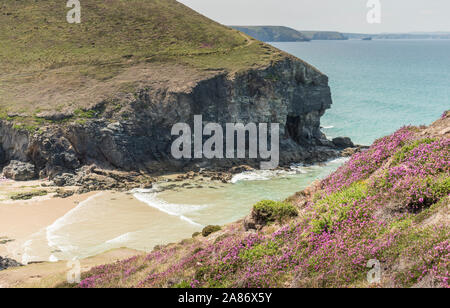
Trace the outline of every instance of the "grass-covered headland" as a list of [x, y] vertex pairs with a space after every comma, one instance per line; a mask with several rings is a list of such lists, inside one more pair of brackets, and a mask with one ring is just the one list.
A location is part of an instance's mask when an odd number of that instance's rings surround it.
[[376, 141], [367, 151], [355, 154], [348, 163], [327, 178], [283, 203], [265, 201], [256, 205], [252, 212], [267, 219], [262, 229], [245, 231], [242, 221], [229, 225], [205, 238], [199, 235], [181, 243], [155, 249], [152, 253], [117, 263], [101, 266], [83, 274], [80, 288], [103, 287], [327, 287], [367, 287], [368, 260], [378, 260], [382, 265], [381, 283], [369, 285], [373, 287], [449, 287], [450, 245], [450, 226], [449, 221], [450, 199], [450, 113], [446, 113], [430, 127], [404, 127], [392, 135]]
[[66, 7], [67, 1], [41, 0], [22, 0], [18, 1], [2, 1], [0, 7], [0, 119], [12, 121], [22, 128], [33, 130], [46, 122], [45, 112], [59, 112], [69, 119], [85, 119], [94, 105], [102, 101], [112, 103], [117, 95], [133, 94], [144, 82], [156, 84], [172, 80], [188, 83], [209, 72], [225, 72], [231, 74], [247, 69], [263, 67], [286, 56], [281, 52], [238, 31], [219, 24], [199, 14], [175, 0], [111, 0], [107, 1], [81, 0], [81, 24], [69, 24], [65, 18], [70, 9]]

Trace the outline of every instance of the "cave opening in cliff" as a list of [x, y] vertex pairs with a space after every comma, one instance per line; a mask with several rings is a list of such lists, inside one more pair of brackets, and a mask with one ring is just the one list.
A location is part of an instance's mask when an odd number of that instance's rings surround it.
[[287, 137], [292, 139], [293, 140], [298, 143], [300, 143], [301, 138], [300, 131], [300, 116], [288, 116], [287, 118], [286, 127], [286, 131]]

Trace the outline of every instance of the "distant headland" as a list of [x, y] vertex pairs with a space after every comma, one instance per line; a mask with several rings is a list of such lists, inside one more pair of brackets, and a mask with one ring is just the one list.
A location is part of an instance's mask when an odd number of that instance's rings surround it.
[[299, 31], [292, 28], [285, 27], [281, 26], [230, 26], [234, 29], [238, 30], [247, 34], [259, 40], [266, 42], [297, 42], [301, 41], [322, 40], [347, 40], [348, 38], [341, 33], [332, 31]]
[[304, 31], [282, 26], [231, 26], [231, 28], [241, 31], [263, 42], [304, 42], [316, 40], [365, 40], [388, 39], [394, 40], [397, 39], [433, 39], [437, 40], [442, 39], [450, 39], [450, 32], [425, 32], [403, 33], [385, 33], [375, 34], [353, 33], [344, 33], [336, 31]]

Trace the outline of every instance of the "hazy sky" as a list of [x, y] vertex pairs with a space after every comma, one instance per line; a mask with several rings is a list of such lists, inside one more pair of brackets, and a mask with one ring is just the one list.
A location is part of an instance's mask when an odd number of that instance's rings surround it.
[[450, 0], [380, 0], [381, 6], [381, 24], [368, 24], [366, 16], [370, 9], [366, 7], [368, 0], [178, 0], [210, 18], [227, 25], [281, 25], [290, 27], [300, 30], [332, 30], [346, 32], [362, 32], [367, 33], [390, 32], [441, 31], [450, 32]]

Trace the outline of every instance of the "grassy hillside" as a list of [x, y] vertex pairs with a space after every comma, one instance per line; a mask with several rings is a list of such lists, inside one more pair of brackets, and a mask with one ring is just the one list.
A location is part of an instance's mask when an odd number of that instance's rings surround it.
[[261, 41], [268, 42], [292, 42], [306, 41], [310, 40], [303, 35], [303, 34], [296, 30], [291, 28], [279, 26], [231, 26], [235, 29], [243, 32], [250, 36], [255, 38]]
[[106, 1], [82, 0], [81, 24], [69, 24], [66, 20], [68, 9], [65, 1], [41, 0], [22, 0], [18, 1], [2, 1], [0, 8], [0, 60], [0, 117], [12, 119], [35, 115], [46, 110], [74, 110], [87, 107], [120, 91], [131, 92], [139, 81], [151, 78], [155, 81], [162, 81], [172, 78], [186, 78], [205, 71], [224, 70], [230, 73], [254, 67], [261, 67], [282, 56], [280, 52], [239, 32], [216, 23], [173, 0], [112, 0]]
[[354, 155], [349, 162], [327, 178], [283, 203], [263, 202], [255, 205], [252, 216], [259, 215], [259, 224], [264, 217], [267, 225], [256, 232], [245, 232], [242, 221], [228, 226], [204, 238], [200, 235], [180, 243], [157, 249], [149, 255], [136, 257], [122, 262], [98, 267], [84, 274], [80, 287], [305, 287], [367, 287], [368, 261], [376, 259], [381, 263], [382, 271], [381, 282], [373, 287], [449, 287], [450, 247], [450, 111], [430, 127], [404, 127], [392, 135], [376, 141], [369, 150]]

